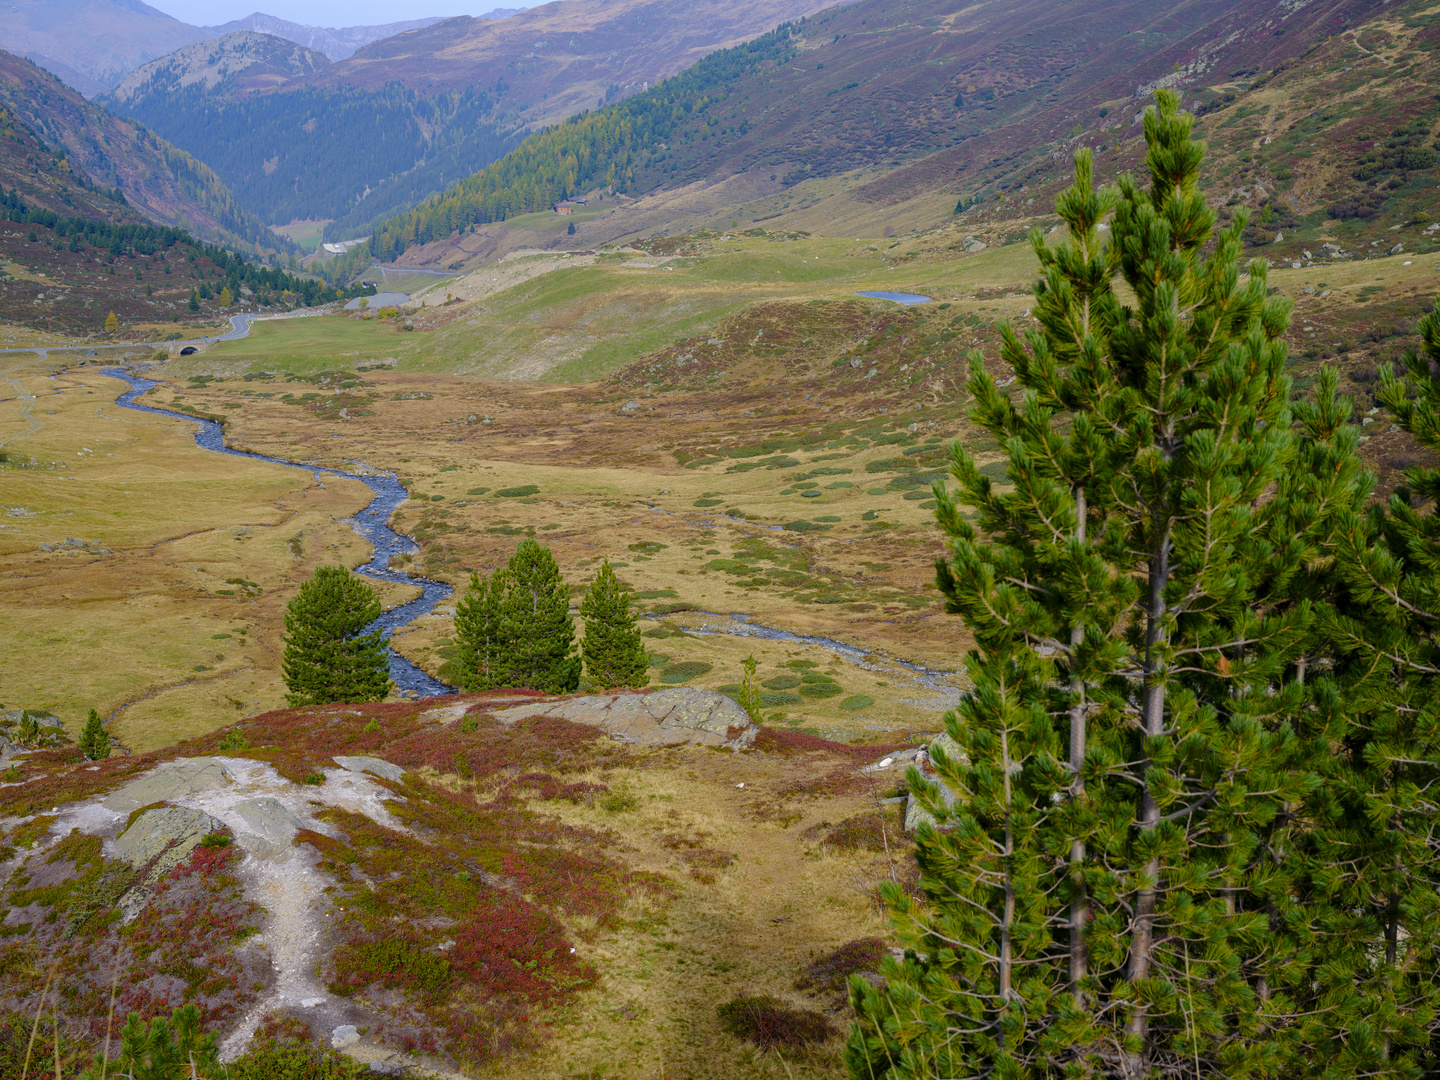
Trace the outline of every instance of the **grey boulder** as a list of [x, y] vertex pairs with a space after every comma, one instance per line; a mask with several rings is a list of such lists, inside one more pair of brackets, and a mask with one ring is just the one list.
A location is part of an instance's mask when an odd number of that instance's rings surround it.
[[189, 795], [200, 792], [226, 788], [234, 783], [234, 778], [226, 767], [214, 758], [178, 759], [162, 764], [114, 792], [103, 800], [103, 805], [112, 810], [127, 813], [142, 806], [161, 801], [178, 801]]
[[331, 758], [342, 768], [352, 772], [367, 772], [379, 777], [397, 782], [405, 771], [402, 767], [376, 757], [366, 756], [335, 756]]
[[137, 868], [160, 856], [164, 867], [156, 866], [164, 873], [188, 856], [207, 834], [218, 832], [225, 826], [204, 812], [181, 807], [164, 807], [145, 811], [114, 842], [115, 855]]
[[354, 1045], [360, 1041], [360, 1036], [356, 1027], [352, 1025], [342, 1025], [337, 1027], [332, 1031], [331, 1042], [332, 1048], [341, 1049]]
[[684, 687], [643, 694], [627, 693], [582, 696], [545, 702], [528, 703], [499, 710], [492, 715], [507, 726], [531, 717], [546, 716], [594, 726], [623, 741], [648, 746], [702, 745], [736, 750], [750, 748], [759, 730], [742, 708], [731, 699], [713, 691]]
[[243, 821], [244, 831], [237, 830], [237, 837], [242, 845], [258, 857], [275, 859], [289, 852], [297, 830], [304, 825], [291, 811], [273, 797], [262, 797], [238, 801], [230, 810]]

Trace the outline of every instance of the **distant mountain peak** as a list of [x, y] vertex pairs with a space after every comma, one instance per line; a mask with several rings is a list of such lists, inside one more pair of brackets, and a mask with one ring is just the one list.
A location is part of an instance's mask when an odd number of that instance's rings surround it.
[[[205, 29], [218, 35], [241, 31], [252, 31], [279, 37], [322, 52], [334, 62], [351, 57], [358, 49], [372, 42], [443, 21], [441, 17], [428, 17], [379, 25], [332, 28], [300, 24], [261, 12], [255, 12], [241, 19]], [[497, 18], [506, 16], [493, 12], [481, 18]], [[523, 9], [501, 9], [508, 15]]]
[[128, 74], [112, 91], [111, 100], [123, 105], [157, 90], [172, 90], [200, 83], [209, 91], [224, 83], [230, 91], [241, 92], [268, 88], [298, 76], [309, 75], [330, 66], [331, 62], [324, 53], [275, 35], [245, 30], [194, 43], [142, 66]]

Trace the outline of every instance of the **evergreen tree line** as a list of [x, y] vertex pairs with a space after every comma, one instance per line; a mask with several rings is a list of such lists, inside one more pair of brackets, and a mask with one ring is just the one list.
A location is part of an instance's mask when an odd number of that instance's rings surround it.
[[[458, 654], [449, 666], [466, 692], [525, 687], [558, 695], [576, 691], [583, 675], [594, 688], [643, 687], [649, 682], [647, 658], [626, 591], [606, 559], [579, 605], [586, 632], [577, 656], [574, 621], [569, 610], [570, 591], [549, 548], [529, 538], [522, 541], [506, 566], [486, 575], [472, 574], [468, 590], [457, 606], [455, 625]], [[389, 694], [388, 652], [382, 632], [370, 628], [382, 610], [377, 594], [365, 581], [340, 567], [320, 567], [287, 607], [283, 670], [290, 706], [381, 700]]]
[[495, 162], [515, 145], [519, 137], [506, 132], [494, 116], [499, 99], [495, 93], [473, 89], [425, 96], [396, 82], [377, 89], [305, 87], [291, 91], [230, 97], [199, 84], [167, 87], [126, 103], [109, 101], [110, 110], [133, 118], [213, 167], [237, 199], [266, 222], [282, 224], [298, 219], [332, 218], [326, 237], [352, 235], [372, 221], [405, 209], [451, 180]]
[[[884, 987], [851, 980], [857, 1020], [846, 1051], [853, 1077], [1410, 1078], [1440, 1075], [1440, 827], [1440, 470], [1418, 465], [1385, 501], [1358, 457], [1359, 428], [1333, 368], [1299, 401], [1286, 374], [1289, 301], [1268, 295], [1266, 261], [1240, 266], [1244, 213], [1220, 232], [1197, 183], [1204, 150], [1170, 90], [1145, 115], [1148, 188], [1129, 176], [1095, 189], [1090, 151], [1077, 154], [1075, 184], [1056, 201], [1069, 238], [1030, 237], [1040, 263], [1032, 331], [1004, 328], [1002, 349], [1018, 387], [1003, 393], [973, 355], [971, 417], [1005, 448], [1009, 484], [997, 485], [958, 444], [951, 469], [959, 491], [935, 485], [948, 552], [936, 565], [947, 610], [963, 617], [976, 642], [965, 663], [974, 687], [946, 723], [961, 752], [933, 751], [933, 767], [955, 802], [912, 769], [908, 782], [937, 820], [916, 830], [919, 896], [882, 886], [905, 954], [884, 964]], [[1422, 321], [1423, 353], [1382, 374], [1381, 401], [1424, 448], [1440, 450], [1440, 306]]]
[[481, 224], [546, 209], [556, 202], [603, 185], [623, 193], [633, 181], [633, 162], [639, 154], [663, 141], [675, 127], [724, 97], [728, 85], [757, 68], [779, 68], [793, 60], [798, 51], [793, 39], [803, 22], [784, 24], [750, 42], [710, 54], [682, 72], [641, 93], [593, 112], [589, 111], [535, 133], [496, 162], [425, 200], [416, 208], [376, 226], [369, 243], [351, 250], [331, 273], [350, 274], [368, 265], [371, 258], [393, 262], [408, 248]]
[[110, 257], [139, 256], [151, 257], [179, 246], [186, 248], [189, 261], [207, 258], [225, 279], [233, 295], [238, 295], [242, 283], [258, 295], [290, 293], [306, 306], [366, 294], [372, 290], [359, 286], [337, 289], [316, 278], [302, 278], [280, 269], [245, 260], [241, 255], [217, 246], [198, 242], [183, 228], [138, 224], [118, 224], [60, 215], [47, 209], [27, 207], [16, 190], [7, 192], [0, 186], [0, 219], [19, 224], [33, 224], [52, 230], [57, 239], [69, 239], [69, 250], [79, 253], [85, 245], [107, 252]]

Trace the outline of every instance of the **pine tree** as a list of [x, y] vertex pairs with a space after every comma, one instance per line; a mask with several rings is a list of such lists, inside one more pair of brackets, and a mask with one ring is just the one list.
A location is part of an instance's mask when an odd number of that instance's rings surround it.
[[228, 286], [221, 289], [218, 300], [221, 308], [229, 308], [233, 301], [233, 296]]
[[111, 751], [109, 736], [104, 730], [101, 718], [96, 710], [91, 708], [88, 717], [78, 743], [79, 748], [88, 760], [100, 760], [108, 757]]
[[498, 569], [485, 577], [472, 573], [467, 594], [457, 603], [455, 626], [459, 650], [456, 660], [462, 674], [461, 687], [468, 692], [481, 692], [508, 686], [508, 670], [500, 636], [500, 619], [508, 580], [504, 569]]
[[578, 686], [582, 661], [573, 652], [575, 639], [573, 620], [569, 613], [569, 592], [551, 550], [529, 537], [520, 542], [507, 567], [507, 591], [501, 610], [501, 639], [505, 642], [509, 685], [559, 694], [573, 692]]
[[757, 672], [757, 663], [752, 653], [742, 663], [742, 681], [735, 700], [756, 724], [763, 722], [763, 700]]
[[119, 322], [115, 313], [112, 309], [108, 314], [104, 322], [104, 331], [108, 334], [113, 334], [118, 330]]
[[620, 584], [609, 561], [605, 559], [580, 605], [580, 613], [584, 621], [585, 633], [581, 648], [586, 677], [599, 688], [642, 687], [649, 683], [648, 662], [644, 645], [630, 608], [629, 594]]
[[[1440, 936], [1440, 840], [1436, 839], [1437, 807], [1430, 793], [1440, 784], [1440, 647], [1434, 631], [1440, 620], [1440, 469], [1416, 464], [1386, 503], [1349, 516], [1336, 559], [1348, 592], [1327, 621], [1336, 647], [1329, 678], [1335, 690], [1326, 703], [1332, 728], [1334, 792], [1323, 827], [1311, 832], [1315, 862], [1330, 869], [1319, 882], [1335, 908], [1332, 933], [1325, 944], [1329, 999], [1343, 995], [1362, 1022], [1349, 1029], [1318, 1026], [1311, 1038], [1330, 1056], [1344, 1055], [1376, 1075], [1440, 1075], [1435, 1013], [1440, 1001], [1440, 969], [1435, 958]], [[1418, 323], [1423, 349], [1406, 353], [1400, 376], [1382, 367], [1379, 400], [1425, 450], [1440, 450], [1440, 305]]]
[[305, 582], [287, 608], [285, 619], [286, 636], [282, 667], [291, 706], [384, 700], [391, 688], [388, 667], [388, 649], [380, 631], [364, 631], [381, 613], [381, 602], [371, 586], [342, 566], [319, 567], [311, 581]]
[[[1318, 610], [1341, 601], [1332, 566], [1337, 530], [1362, 504], [1369, 480], [1356, 465], [1356, 432], [1329, 376], [1314, 403], [1291, 413], [1283, 342], [1289, 303], [1266, 297], [1266, 263], [1239, 269], [1244, 212], [1220, 233], [1197, 185], [1204, 151], [1169, 90], [1145, 116], [1149, 189], [1125, 175], [1114, 188], [1093, 189], [1090, 152], [1077, 153], [1075, 185], [1056, 200], [1069, 237], [1054, 245], [1031, 233], [1041, 267], [1034, 310], [1041, 327], [1021, 338], [1003, 327], [1002, 354], [1016, 372], [1019, 396], [1004, 395], [972, 355], [973, 420], [1006, 450], [1008, 485], [997, 486], [958, 444], [952, 452], [958, 496], [935, 486], [949, 553], [936, 567], [947, 610], [963, 616], [977, 643], [965, 664], [975, 688], [946, 723], [964, 755], [932, 754], [939, 777], [959, 796], [951, 807], [912, 769], [909, 782], [939, 824], [916, 830], [924, 906], [889, 884], [883, 890], [908, 954], [886, 968], [887, 987], [852, 986], [859, 1021], [846, 1053], [855, 1078], [1316, 1076], [1333, 1064], [1314, 1025], [1363, 1026], [1368, 1020], [1343, 997], [1353, 971], [1324, 970], [1336, 925], [1354, 929], [1313, 850], [1318, 824], [1331, 818], [1326, 782], [1334, 767], [1335, 688], [1305, 674], [1330, 645]], [[1116, 292], [1117, 275], [1134, 294], [1128, 305]], [[1363, 953], [1380, 945], [1374, 934], [1353, 945]], [[1114, 210], [1109, 244], [1097, 226]]]
[[475, 691], [503, 688], [529, 688], [557, 694], [573, 692], [579, 685], [581, 659], [574, 654], [574, 624], [569, 612], [569, 592], [551, 551], [531, 538], [521, 541], [506, 568], [483, 578], [473, 574], [469, 591], [457, 607], [456, 629], [461, 651], [460, 658], [468, 673], [465, 689]]

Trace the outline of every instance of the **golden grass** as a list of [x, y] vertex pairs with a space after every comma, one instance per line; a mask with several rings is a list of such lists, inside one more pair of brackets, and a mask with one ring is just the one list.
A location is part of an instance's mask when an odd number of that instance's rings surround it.
[[[37, 397], [32, 410], [42, 429], [7, 445], [9, 454], [37, 460], [38, 467], [0, 469], [0, 635], [13, 644], [0, 659], [0, 700], [7, 707], [54, 708], [74, 734], [92, 706], [106, 716], [120, 710], [110, 729], [134, 750], [163, 745], [284, 703], [278, 659], [283, 611], [294, 589], [320, 561], [360, 563], [370, 551], [342, 520], [369, 500], [368, 490], [357, 482], [332, 476], [320, 487], [303, 471], [214, 454], [195, 446], [190, 423], [118, 409], [112, 400], [124, 386], [91, 370], [36, 364], [12, 375]], [[0, 434], [20, 429], [14, 400], [0, 407]], [[289, 541], [299, 533], [303, 555], [292, 556]], [[255, 583], [259, 591], [227, 582], [231, 577]]]
[[[809, 998], [791, 985], [797, 973], [811, 958], [862, 936], [885, 936], [889, 927], [872, 890], [890, 871], [883, 856], [831, 851], [801, 837], [809, 826], [865, 812], [880, 813], [873, 793], [819, 799], [785, 798], [780, 790], [794, 780], [821, 772], [805, 759], [699, 750], [653, 752], [634, 767], [586, 777], [635, 796], [636, 809], [621, 813], [551, 802], [543, 808], [569, 822], [613, 831], [629, 867], [663, 873], [679, 886], [681, 895], [658, 917], [637, 909], [619, 931], [604, 932], [580, 950], [603, 971], [603, 984], [557, 1021], [557, 1036], [530, 1058], [498, 1063], [478, 1076], [567, 1080], [597, 1067], [601, 1076], [638, 1080], [661, 1076], [722, 1080], [738, 1077], [838, 1077], [844, 1075], [838, 1040], [807, 1055], [761, 1054], [721, 1030], [715, 1008], [739, 994], [771, 994], [804, 1009], [828, 1010], [833, 1003]], [[737, 858], [708, 882], [691, 875], [673, 844], [676, 837]], [[830, 1015], [839, 1030], [848, 1030], [848, 1017], [839, 1009]]]

